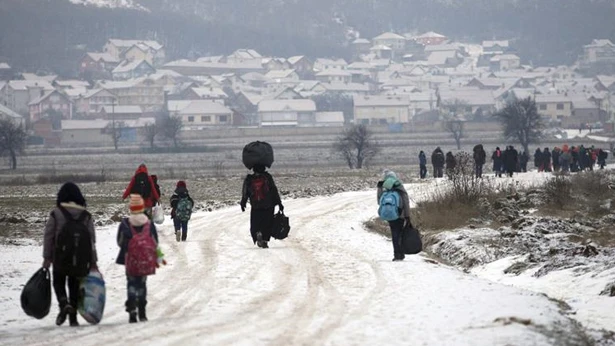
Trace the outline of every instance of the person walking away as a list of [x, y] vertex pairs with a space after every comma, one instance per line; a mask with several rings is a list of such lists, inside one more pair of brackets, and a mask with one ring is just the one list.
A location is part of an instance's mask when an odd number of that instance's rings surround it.
[[529, 156], [526, 151], [523, 151], [521, 154], [519, 159], [520, 163], [520, 172], [527, 172], [527, 165], [529, 160]]
[[569, 149], [567, 145], [563, 145], [562, 152], [559, 157], [560, 162], [561, 172], [565, 174], [568, 174], [570, 170], [572, 159], [572, 157]]
[[534, 154], [534, 164], [535, 166], [538, 170], [538, 172], [543, 172], [544, 170], [544, 164], [541, 150], [539, 149], [541, 148], [537, 148]]
[[553, 171], [555, 172], [559, 172], [561, 167], [559, 158], [561, 154], [561, 151], [559, 147], [554, 147], [552, 153], [551, 152], [552, 157], [552, 161]]
[[445, 162], [445, 157], [443, 152], [440, 147], [437, 147], [432, 154], [431, 160], [434, 171], [434, 175], [433, 173], [434, 178], [442, 178], [443, 176], [443, 170]]
[[600, 167], [601, 171], [606, 165], [606, 160], [608, 156], [608, 153], [602, 149], [599, 149], [598, 152], [598, 163]]
[[475, 164], [475, 174], [477, 178], [482, 178], [483, 166], [485, 164], [486, 160], [486, 153], [484, 149], [482, 144], [477, 144], [473, 149], [473, 156]]
[[504, 157], [507, 174], [509, 177], [513, 177], [513, 174], [517, 165], [518, 159], [518, 153], [514, 147], [512, 146], [508, 146], [506, 152], [504, 153]]
[[158, 181], [158, 179], [157, 175], [152, 174], [151, 177], [152, 181], [154, 184], [155, 189], [160, 199], [161, 195], [162, 196], [160, 188]]
[[145, 207], [145, 213], [151, 220], [152, 216], [152, 207], [159, 201], [160, 197], [156, 189], [155, 184], [152, 178], [148, 173], [148, 170], [145, 164], [140, 164], [125, 191], [122, 197], [123, 201], [131, 194], [139, 194], [144, 199]]
[[544, 171], [546, 172], [550, 172], [552, 171], [551, 166], [551, 161], [552, 157], [551, 152], [550, 152], [548, 147], [545, 147], [543, 152], [542, 157], [544, 167]]
[[394, 252], [394, 256], [393, 261], [404, 261], [405, 255], [402, 246], [402, 233], [405, 226], [410, 226], [410, 208], [408, 195], [402, 183], [394, 172], [389, 170], [385, 170], [383, 180], [378, 182], [377, 187], [377, 199], [379, 207], [378, 212], [381, 219], [388, 222], [390, 227]]
[[573, 145], [570, 149], [571, 159], [571, 163], [570, 172], [575, 172], [579, 171], [579, 148], [574, 146]]
[[425, 152], [421, 150], [419, 154], [420, 175], [420, 179], [425, 179], [427, 173], [426, 162], [427, 164]]
[[582, 144], [578, 149], [578, 161], [579, 169], [580, 171], [584, 171], [587, 166], [587, 155], [585, 147]]
[[496, 147], [496, 149], [493, 153], [492, 156], [493, 166], [493, 170], [495, 174], [496, 177], [501, 177], [502, 175], [502, 170], [503, 162], [502, 153], [499, 147]]
[[247, 175], [243, 182], [242, 197], [240, 204], [243, 213], [249, 200], [251, 206], [250, 225], [250, 230], [253, 241], [259, 248], [268, 248], [268, 243], [270, 239], [273, 225], [274, 213], [275, 206], [278, 205], [280, 213], [284, 210], [279, 193], [272, 176], [267, 172], [265, 165], [257, 165], [253, 167], [254, 174]]
[[170, 200], [171, 209], [171, 217], [173, 220], [176, 238], [176, 241], [186, 241], [188, 229], [188, 222], [191, 218], [192, 210], [194, 206], [194, 201], [189, 195], [185, 181], [180, 180], [176, 184], [176, 188]]
[[159, 260], [158, 235], [155, 225], [145, 213], [145, 201], [139, 194], [131, 194], [129, 201], [130, 216], [122, 220], [118, 228], [117, 237], [117, 243], [120, 249], [115, 263], [126, 266], [127, 298], [125, 303], [126, 311], [129, 315], [129, 323], [137, 323], [137, 318], [142, 322], [147, 321], [146, 311], [147, 299], [147, 276], [154, 274]]
[[[70, 326], [78, 326], [77, 313], [77, 308], [79, 293], [79, 285], [81, 278], [86, 276], [91, 271], [98, 271], [95, 231], [92, 215], [86, 210], [86, 201], [78, 186], [68, 181], [58, 191], [56, 202], [56, 206], [51, 212], [44, 228], [43, 257], [44, 258], [43, 267], [49, 269], [53, 264], [53, 285], [60, 311], [56, 319], [56, 325], [61, 326], [68, 316]], [[66, 288], [68, 283], [68, 295]]]
[[596, 164], [598, 152], [597, 149], [595, 149], [593, 145], [592, 145], [589, 151], [589, 168], [592, 172], [595, 164]]
[[450, 150], [446, 155], [446, 173], [449, 178], [453, 175], [455, 167], [456, 167], [456, 160], [454, 156]]

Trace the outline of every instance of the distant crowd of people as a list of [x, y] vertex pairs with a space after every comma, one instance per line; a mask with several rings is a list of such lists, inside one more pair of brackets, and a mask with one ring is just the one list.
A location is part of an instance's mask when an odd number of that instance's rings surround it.
[[[554, 147], [551, 151], [547, 146], [543, 149], [537, 148], [534, 154], [534, 165], [538, 172], [559, 172], [566, 173], [593, 170], [596, 165], [602, 169], [606, 166], [606, 161], [608, 157], [608, 152], [600, 148], [580, 146], [573, 146], [563, 145], [562, 148]], [[519, 152], [511, 144], [502, 150], [497, 146], [490, 156], [493, 163], [492, 170], [497, 178], [504, 174], [511, 178], [515, 172], [527, 172], [530, 155], [525, 151]], [[443, 178], [445, 170], [449, 176], [457, 165], [457, 160], [453, 152], [449, 150], [445, 155], [442, 148], [438, 147], [431, 153], [431, 162], [433, 169], [433, 178]], [[478, 144], [473, 149], [474, 171], [475, 175], [480, 178], [483, 176], [483, 167], [486, 163], [487, 155], [482, 144]], [[421, 179], [425, 179], [427, 175], [427, 155], [421, 150], [419, 154], [419, 174]]]

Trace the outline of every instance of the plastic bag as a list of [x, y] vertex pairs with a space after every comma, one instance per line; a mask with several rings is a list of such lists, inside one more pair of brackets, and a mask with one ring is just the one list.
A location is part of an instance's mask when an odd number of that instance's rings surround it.
[[289, 217], [285, 216], [283, 212], [278, 212], [274, 217], [273, 224], [273, 228], [271, 234], [273, 238], [280, 240], [287, 238], [291, 228], [289, 224]]
[[96, 271], [92, 271], [80, 281], [80, 292], [78, 304], [78, 312], [89, 324], [97, 324], [102, 320], [106, 299], [106, 294], [105, 283], [101, 273]]
[[159, 225], [164, 223], [164, 211], [161, 205], [159, 203], [152, 208], [152, 216], [154, 223]]
[[21, 294], [21, 306], [24, 312], [28, 315], [38, 319], [41, 319], [48, 315], [51, 305], [51, 283], [49, 270], [45, 268], [41, 268], [31, 277], [24, 287]]
[[405, 254], [419, 254], [422, 250], [422, 242], [421, 237], [419, 231], [410, 225], [407, 225], [402, 232], [402, 247]]

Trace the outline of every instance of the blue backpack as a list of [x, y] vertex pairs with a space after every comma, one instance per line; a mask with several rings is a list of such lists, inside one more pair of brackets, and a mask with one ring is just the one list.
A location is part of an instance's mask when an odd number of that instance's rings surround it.
[[382, 193], [379, 201], [379, 205], [378, 214], [380, 218], [385, 221], [394, 221], [400, 218], [400, 196], [398, 192], [394, 190], [387, 190]]

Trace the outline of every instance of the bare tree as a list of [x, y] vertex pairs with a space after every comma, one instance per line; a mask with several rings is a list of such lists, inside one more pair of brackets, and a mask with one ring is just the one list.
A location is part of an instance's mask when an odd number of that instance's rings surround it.
[[467, 110], [467, 103], [461, 100], [456, 99], [451, 102], [443, 102], [441, 106], [441, 114], [443, 119], [443, 126], [444, 130], [452, 134], [457, 146], [457, 150], [461, 149], [461, 139], [464, 138], [465, 114]]
[[180, 137], [180, 133], [183, 127], [183, 123], [181, 117], [177, 116], [165, 116], [162, 121], [161, 129], [161, 133], [163, 134], [165, 138], [173, 141], [175, 149], [179, 146]]
[[464, 136], [464, 127], [465, 123], [462, 119], [452, 118], [444, 121], [443, 126], [446, 131], [452, 134], [457, 146], [457, 149], [460, 150], [461, 148], [461, 140]]
[[376, 142], [372, 139], [373, 135], [371, 131], [366, 126], [361, 124], [362, 125], [353, 125], [345, 129], [338, 138], [333, 148], [334, 152], [339, 153], [351, 169], [355, 168], [360, 169], [365, 165], [379, 152], [379, 148]]
[[126, 126], [126, 124], [122, 121], [118, 121], [112, 120], [114, 121], [109, 122], [105, 128], [103, 129], [103, 133], [108, 134], [111, 138], [113, 142], [114, 147], [117, 152], [118, 149], [119, 141], [122, 135], [122, 131]]
[[148, 123], [141, 129], [141, 133], [144, 137], [146, 141], [150, 144], [150, 148], [154, 149], [154, 144], [156, 136], [160, 133], [160, 128], [154, 123]]
[[17, 155], [23, 153], [26, 143], [27, 135], [23, 127], [9, 119], [2, 118], [0, 121], [0, 155], [8, 155], [10, 159], [11, 169], [15, 170], [17, 167]]
[[542, 131], [544, 124], [538, 111], [535, 101], [529, 97], [525, 99], [509, 102], [504, 109], [493, 115], [499, 118], [502, 124], [505, 138], [518, 141], [522, 146], [527, 154], [529, 151], [529, 144], [534, 143], [538, 143], [542, 135]]

